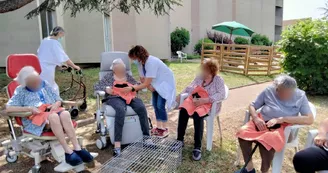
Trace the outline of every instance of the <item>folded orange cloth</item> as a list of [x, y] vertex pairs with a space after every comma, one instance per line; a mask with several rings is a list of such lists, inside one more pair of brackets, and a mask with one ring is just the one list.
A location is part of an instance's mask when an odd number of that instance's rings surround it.
[[27, 118], [33, 121], [32, 122], [32, 123], [38, 126], [40, 126], [45, 122], [47, 121], [49, 115], [54, 112], [58, 113], [65, 110], [65, 109], [61, 107], [55, 110], [50, 112], [46, 112], [47, 108], [52, 105], [50, 104], [42, 104], [38, 109], [40, 113], [38, 114], [32, 115]]
[[[269, 129], [262, 131], [258, 131], [257, 132], [255, 123], [252, 121], [250, 121], [240, 128], [236, 135], [239, 138], [249, 141], [257, 141], [263, 145], [268, 151], [272, 149], [272, 148], [277, 152], [281, 152], [285, 144], [285, 142], [284, 129], [290, 124], [284, 123], [283, 125], [282, 123], [280, 128], [276, 129], [270, 131]], [[257, 115], [262, 119], [263, 119], [261, 114]]]
[[196, 107], [193, 102], [193, 95], [197, 93], [200, 98], [209, 98], [208, 92], [202, 87], [201, 86], [197, 86], [188, 97], [187, 97], [179, 108], [183, 108], [187, 110], [188, 114], [191, 116], [196, 112], [201, 117], [202, 117], [208, 114], [211, 108], [212, 104], [210, 103], [204, 104], [200, 106]]
[[136, 92], [130, 92], [126, 94], [122, 93], [122, 89], [124, 88], [115, 87], [115, 85], [121, 85], [121, 86], [125, 84], [128, 86], [133, 86], [133, 85], [127, 82], [114, 81], [113, 86], [113, 94], [116, 95], [117, 95], [123, 98], [126, 102], [126, 104], [130, 104], [133, 98], [134, 99], [136, 96]]

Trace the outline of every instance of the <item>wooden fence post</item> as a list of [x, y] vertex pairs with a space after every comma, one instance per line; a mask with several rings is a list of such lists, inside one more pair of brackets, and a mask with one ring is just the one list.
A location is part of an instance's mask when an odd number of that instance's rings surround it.
[[201, 56], [201, 64], [203, 62], [204, 58], [204, 38], [202, 42]]
[[220, 57], [219, 61], [220, 65], [220, 70], [222, 70], [223, 66], [223, 55], [224, 47], [221, 43], [220, 48]]
[[269, 54], [269, 61], [267, 75], [271, 75], [272, 64], [273, 58], [274, 47], [272, 45], [270, 50], [269, 48], [270, 53]]
[[246, 48], [245, 59], [244, 71], [244, 75], [246, 75], [247, 77], [248, 73], [248, 69], [250, 54], [250, 47], [249, 44]]

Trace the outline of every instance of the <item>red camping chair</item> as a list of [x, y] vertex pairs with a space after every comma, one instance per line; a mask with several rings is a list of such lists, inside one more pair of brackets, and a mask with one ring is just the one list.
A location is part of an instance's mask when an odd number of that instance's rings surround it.
[[[45, 132], [40, 136], [36, 136], [22, 130], [22, 136], [16, 136], [12, 119], [14, 118], [17, 124], [23, 129], [22, 118], [26, 117], [31, 115], [31, 112], [23, 112], [19, 113], [8, 113], [6, 116], [12, 139], [2, 142], [2, 146], [5, 148], [6, 160], [8, 163], [12, 163], [16, 162], [19, 154], [24, 154], [34, 159], [36, 165], [29, 171], [33, 173], [38, 173], [40, 170], [40, 162], [46, 159], [46, 156], [50, 154], [61, 164], [55, 167], [55, 171], [60, 172], [66, 172], [70, 170], [74, 170], [77, 172], [84, 170], [84, 164], [73, 167], [65, 162], [65, 154], [63, 149], [52, 132]], [[22, 68], [26, 66], [30, 66], [34, 67], [37, 72], [41, 74], [41, 69], [39, 61], [36, 55], [30, 54], [12, 54], [7, 57], [7, 65], [6, 70], [8, 78], [14, 79]], [[13, 80], [7, 86], [7, 93], [9, 98], [11, 98], [19, 84]], [[74, 120], [73, 123], [74, 127], [77, 127], [77, 124]], [[82, 138], [78, 138], [81, 145], [82, 145]], [[92, 155], [96, 156], [96, 153], [92, 153]]]

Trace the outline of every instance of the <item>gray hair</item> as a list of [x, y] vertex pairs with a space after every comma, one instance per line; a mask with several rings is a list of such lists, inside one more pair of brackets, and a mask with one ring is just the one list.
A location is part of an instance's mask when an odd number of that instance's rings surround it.
[[123, 66], [125, 69], [126, 67], [126, 66], [122, 59], [118, 58], [116, 59], [112, 62], [112, 64], [110, 68], [112, 70], [114, 70], [115, 66], [119, 64]]
[[50, 36], [56, 36], [61, 32], [65, 32], [63, 28], [59, 26], [55, 26], [57, 27], [54, 27], [50, 33]]
[[22, 68], [17, 75], [17, 76], [14, 80], [18, 82], [21, 86], [25, 87], [26, 85], [26, 79], [32, 76], [36, 76], [40, 75], [36, 71], [32, 66], [26, 66]]
[[274, 85], [277, 89], [277, 87], [281, 87], [291, 89], [293, 89], [297, 88], [297, 84], [296, 80], [292, 77], [291, 77], [288, 75], [280, 75], [274, 79]]

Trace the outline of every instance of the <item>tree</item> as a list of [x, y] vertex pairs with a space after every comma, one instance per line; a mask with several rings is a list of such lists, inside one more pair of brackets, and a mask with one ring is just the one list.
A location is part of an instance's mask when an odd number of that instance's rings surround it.
[[308, 19], [306, 20], [297, 22], [296, 24], [291, 26], [287, 29], [283, 31], [282, 38], [279, 42], [280, 47], [280, 51], [284, 53], [285, 57], [282, 62], [282, 66], [285, 72], [286, 72], [297, 80], [298, 86], [309, 94], [318, 94], [327, 95], [328, 93], [328, 33], [328, 20], [316, 20]]
[[172, 32], [170, 36], [171, 38], [171, 53], [172, 51], [175, 55], [176, 53], [176, 51], [180, 51], [183, 48], [189, 44], [190, 40], [190, 34], [188, 30], [184, 28], [180, 27], [182, 28], [177, 28]]
[[326, 1], [325, 6], [325, 7], [318, 8], [324, 11], [323, 16], [324, 14], [324, 17], [328, 18], [328, 1]]
[[[143, 9], [147, 8], [153, 11], [155, 15], [161, 15], [168, 14], [168, 12], [172, 7], [174, 5], [181, 5], [181, 0], [44, 0], [38, 7], [28, 13], [25, 17], [29, 19], [38, 15], [43, 11], [49, 9], [54, 9], [61, 4], [63, 5], [64, 11], [70, 10], [71, 17], [75, 17], [78, 12], [83, 11], [93, 11], [95, 10], [101, 12], [110, 12], [117, 9], [124, 13], [128, 14], [132, 8], [139, 14]], [[0, 13], [4, 13], [16, 10], [34, 1], [35, 0], [0, 0]]]

